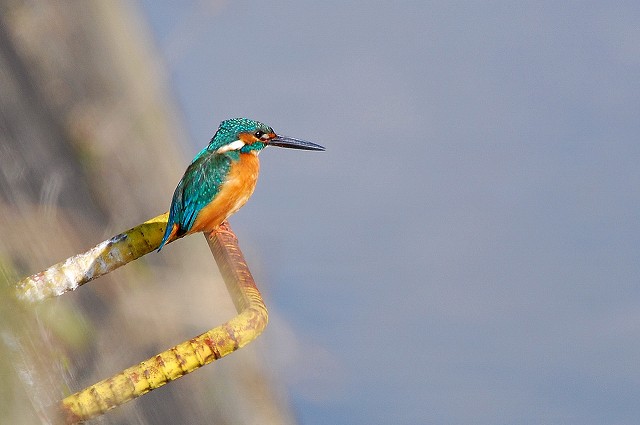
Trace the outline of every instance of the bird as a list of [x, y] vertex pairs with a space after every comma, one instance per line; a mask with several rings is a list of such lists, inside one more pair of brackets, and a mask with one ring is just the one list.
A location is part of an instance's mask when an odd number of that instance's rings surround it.
[[185, 235], [203, 231], [213, 231], [224, 221], [242, 207], [254, 192], [259, 172], [259, 162], [258, 155], [266, 146], [271, 146], [314, 151], [324, 151], [325, 147], [306, 141], [276, 134], [272, 128], [260, 122], [246, 118], [235, 118], [222, 121], [208, 145], [196, 155], [179, 182], [174, 192], [169, 212], [169, 216], [165, 232], [158, 248], [158, 252], [168, 243]]

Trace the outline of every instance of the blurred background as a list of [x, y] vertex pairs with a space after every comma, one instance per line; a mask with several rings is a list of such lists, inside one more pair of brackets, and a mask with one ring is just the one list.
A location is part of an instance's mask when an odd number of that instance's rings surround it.
[[398, 424], [636, 424], [640, 415], [640, 166], [640, 5], [636, 2], [363, 1], [343, 2], [234, 1], [38, 2], [0, 1], [0, 278], [3, 282], [0, 404], [9, 423], [39, 423], [38, 412], [48, 404], [229, 319], [235, 312], [201, 235], [176, 242], [78, 290], [30, 310], [12, 303], [11, 284], [167, 210], [173, 190], [190, 159], [207, 143], [222, 119], [243, 116], [264, 121], [280, 133], [325, 145], [326, 153], [312, 153], [271, 148], [262, 153], [261, 177], [252, 200], [230, 220], [270, 310], [270, 324], [260, 339], [230, 356], [105, 415], [94, 423], [135, 424], [203, 423]]

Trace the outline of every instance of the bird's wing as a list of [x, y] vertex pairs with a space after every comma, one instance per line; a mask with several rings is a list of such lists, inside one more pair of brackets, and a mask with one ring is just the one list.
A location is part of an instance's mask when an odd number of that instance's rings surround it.
[[208, 155], [202, 150], [188, 168], [174, 191], [166, 230], [158, 249], [159, 252], [165, 244], [176, 236], [181, 236], [190, 230], [200, 210], [210, 202], [218, 193], [229, 171], [231, 164], [231, 158], [227, 155], [212, 154]]
[[[221, 154], [210, 155], [197, 157], [195, 161], [189, 166], [176, 190], [172, 204], [171, 213], [175, 213], [180, 229], [183, 233], [189, 231], [193, 225], [200, 210], [205, 206], [210, 203], [219, 192], [223, 184], [230, 169], [232, 160], [229, 156]], [[181, 192], [179, 196], [177, 191]], [[177, 195], [180, 198], [176, 200]]]

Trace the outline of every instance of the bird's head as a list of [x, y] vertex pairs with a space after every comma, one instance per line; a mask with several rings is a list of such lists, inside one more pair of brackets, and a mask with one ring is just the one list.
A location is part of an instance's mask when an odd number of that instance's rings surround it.
[[307, 150], [324, 151], [325, 147], [309, 142], [284, 136], [277, 135], [272, 128], [260, 122], [244, 118], [235, 118], [223, 121], [216, 132], [207, 148], [208, 151], [219, 153], [231, 152], [246, 153], [253, 152], [258, 153], [267, 146], [276, 146], [288, 148]]

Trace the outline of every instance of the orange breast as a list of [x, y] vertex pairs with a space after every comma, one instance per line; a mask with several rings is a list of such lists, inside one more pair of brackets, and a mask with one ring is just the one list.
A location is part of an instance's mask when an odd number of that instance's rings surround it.
[[224, 220], [237, 211], [245, 204], [252, 194], [255, 188], [259, 172], [259, 160], [254, 152], [240, 154], [240, 160], [233, 163], [229, 173], [225, 182], [216, 196], [213, 201], [203, 208], [199, 213], [189, 233], [201, 231], [211, 231], [221, 224]]

